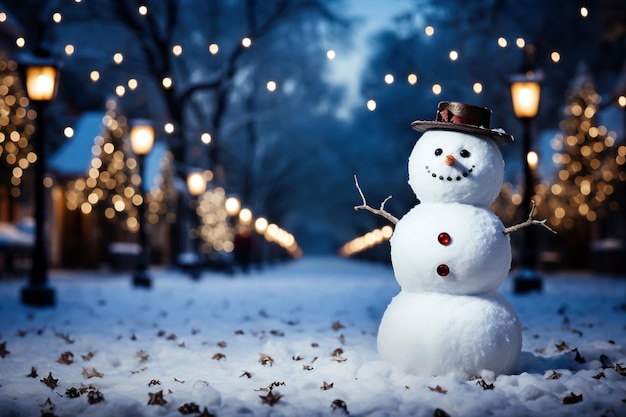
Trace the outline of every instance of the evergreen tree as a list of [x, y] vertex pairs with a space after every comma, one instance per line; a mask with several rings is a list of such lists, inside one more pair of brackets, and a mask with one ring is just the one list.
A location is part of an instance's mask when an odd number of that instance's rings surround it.
[[80, 209], [85, 215], [90, 213], [95, 209], [101, 211], [107, 219], [118, 218], [123, 229], [133, 231], [138, 230], [137, 213], [137, 206], [142, 203], [142, 197], [139, 189], [141, 182], [136, 161], [132, 154], [129, 141], [125, 140], [128, 129], [125, 118], [119, 116], [117, 106], [114, 101], [108, 101], [107, 106], [107, 111], [102, 121], [103, 125], [102, 134], [96, 137], [92, 149], [92, 157], [87, 178], [80, 178], [74, 181], [70, 181], [66, 193], [67, 207], [71, 210]]
[[615, 200], [615, 191], [626, 178], [626, 173], [623, 168], [625, 146], [615, 147], [616, 132], [608, 132], [606, 128], [598, 124], [597, 115], [601, 99], [589, 77], [581, 76], [576, 81], [573, 87], [568, 93], [565, 110], [566, 118], [560, 122], [561, 133], [553, 142], [553, 148], [557, 151], [552, 160], [560, 166], [556, 180], [551, 186], [548, 193], [549, 221], [553, 227], [571, 229], [582, 222], [593, 222], [606, 215], [608, 211], [616, 211], [619, 207]]
[[[29, 102], [24, 90], [20, 87], [16, 73], [16, 62], [0, 60], [0, 200], [9, 202], [21, 196], [21, 188], [24, 182], [25, 174], [27, 170], [37, 157], [33, 151], [30, 140], [35, 130], [31, 121], [36, 117], [35, 112], [27, 109]], [[8, 212], [9, 217], [13, 216], [11, 208]]]

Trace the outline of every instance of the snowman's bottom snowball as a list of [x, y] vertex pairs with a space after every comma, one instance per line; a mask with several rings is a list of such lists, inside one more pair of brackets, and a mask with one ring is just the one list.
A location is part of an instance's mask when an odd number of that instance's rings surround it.
[[522, 344], [521, 329], [518, 317], [507, 301], [499, 294], [495, 292], [471, 296], [434, 293], [412, 293], [401, 291], [392, 301], [387, 308], [381, 322], [378, 334], [378, 351], [382, 359], [403, 369], [407, 372], [423, 376], [442, 375], [453, 373], [465, 378], [481, 375], [482, 371], [493, 371], [496, 375], [510, 373], [516, 370]]

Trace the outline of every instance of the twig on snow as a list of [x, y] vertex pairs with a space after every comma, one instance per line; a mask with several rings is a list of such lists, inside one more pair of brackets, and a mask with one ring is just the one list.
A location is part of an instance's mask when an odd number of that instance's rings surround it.
[[531, 199], [531, 209], [528, 218], [525, 222], [516, 225], [510, 226], [505, 228], [503, 232], [506, 235], [532, 225], [538, 225], [542, 226], [550, 231], [555, 234], [558, 233], [546, 224], [546, 219], [540, 220], [533, 219], [532, 217], [535, 210], [535, 202]]
[[375, 209], [367, 204], [366, 199], [359, 185], [358, 180], [356, 175], [354, 175], [355, 183], [357, 189], [362, 199], [362, 205], [353, 206], [355, 211], [361, 209], [369, 211], [382, 217], [394, 224], [394, 225], [398, 223], [398, 219], [394, 216], [388, 212], [384, 210], [384, 206], [389, 199], [391, 199], [391, 196], [388, 196], [381, 204], [379, 209]]

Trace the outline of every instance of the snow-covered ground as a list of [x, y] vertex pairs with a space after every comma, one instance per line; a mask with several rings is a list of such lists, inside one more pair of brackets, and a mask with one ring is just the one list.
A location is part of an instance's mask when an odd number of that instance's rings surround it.
[[510, 278], [500, 290], [513, 305], [523, 324], [523, 350], [517, 374], [466, 380], [452, 376], [420, 377], [404, 374], [377, 359], [376, 332], [386, 306], [399, 289], [388, 266], [328, 258], [305, 258], [248, 275], [204, 274], [198, 282], [172, 270], [153, 271], [154, 285], [152, 290], [132, 289], [129, 275], [54, 273], [51, 281], [59, 301], [54, 309], [26, 308], [19, 303], [20, 281], [0, 281], [0, 416], [174, 416], [189, 415], [242, 416], [392, 416], [626, 416], [626, 282], [624, 278], [573, 276], [546, 277], [544, 292], [520, 296], [512, 295]]

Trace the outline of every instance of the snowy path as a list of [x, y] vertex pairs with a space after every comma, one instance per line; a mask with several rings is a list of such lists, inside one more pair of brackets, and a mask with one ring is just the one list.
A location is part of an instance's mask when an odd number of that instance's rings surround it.
[[390, 267], [336, 259], [304, 259], [247, 276], [206, 274], [197, 283], [173, 271], [154, 271], [154, 288], [150, 291], [131, 289], [129, 276], [87, 275], [53, 277], [59, 303], [55, 309], [30, 309], [19, 304], [19, 292], [24, 282], [0, 281], [0, 416], [92, 416], [167, 416], [196, 415], [237, 416], [342, 416], [349, 412], [349, 416], [570, 416], [626, 416], [626, 280], [614, 278], [561, 277], [548, 279], [544, 293], [513, 297], [508, 280], [501, 291], [516, 309], [524, 326], [524, 345], [519, 374], [467, 381], [450, 376], [427, 378], [405, 375], [377, 359], [376, 334], [381, 314], [398, 290]]

